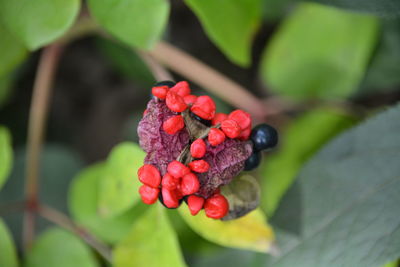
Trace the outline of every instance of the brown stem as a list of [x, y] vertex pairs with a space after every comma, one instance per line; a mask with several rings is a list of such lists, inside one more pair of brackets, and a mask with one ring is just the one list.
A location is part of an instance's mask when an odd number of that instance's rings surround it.
[[33, 93], [29, 116], [27, 148], [25, 187], [26, 204], [26, 208], [23, 225], [23, 240], [25, 249], [29, 247], [34, 237], [35, 219], [35, 211], [38, 206], [38, 183], [40, 156], [42, 145], [48, 110], [50, 93], [57, 65], [63, 46], [56, 43], [45, 48], [42, 53], [39, 64], [33, 89]]
[[170, 80], [172, 81], [174, 80], [171, 74], [149, 54], [145, 52], [143, 52], [137, 51], [138, 54], [145, 63], [153, 75], [157, 82], [158, 81]]
[[190, 55], [179, 49], [165, 42], [159, 42], [153, 50], [149, 52], [155, 59], [173, 70], [212, 92], [231, 104], [238, 107], [246, 110], [256, 117], [263, 118], [268, 114], [268, 111], [262, 101], [261, 101], [250, 93], [243, 87]]
[[89, 233], [84, 229], [78, 226], [68, 217], [64, 214], [50, 207], [45, 205], [41, 205], [38, 209], [38, 213], [44, 218], [76, 234], [90, 246], [94, 249], [105, 259], [111, 263], [112, 259], [112, 256], [110, 248], [97, 239]]

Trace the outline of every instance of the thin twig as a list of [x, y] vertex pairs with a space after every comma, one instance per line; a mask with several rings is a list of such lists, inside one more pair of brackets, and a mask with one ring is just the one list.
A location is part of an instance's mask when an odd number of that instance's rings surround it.
[[154, 58], [171, 69], [196, 83], [214, 93], [229, 103], [237, 107], [245, 109], [254, 116], [261, 118], [265, 118], [268, 112], [263, 102], [250, 93], [243, 87], [222, 74], [183, 51], [165, 42], [159, 42], [153, 50], [149, 52]]
[[170, 80], [173, 81], [173, 78], [171, 74], [149, 54], [145, 52], [137, 51], [138, 54], [145, 63], [149, 69], [152, 73], [156, 81]]
[[29, 118], [27, 148], [27, 159], [25, 185], [25, 192], [27, 208], [25, 212], [23, 226], [23, 239], [25, 249], [29, 247], [34, 237], [35, 219], [35, 209], [37, 209], [38, 203], [38, 185], [40, 154], [42, 145], [48, 110], [50, 93], [57, 65], [63, 46], [57, 43], [55, 43], [45, 48], [42, 53], [39, 64], [34, 85], [33, 92], [32, 101], [30, 109]]
[[38, 213], [44, 218], [76, 234], [90, 246], [94, 249], [106, 260], [111, 263], [112, 259], [111, 249], [96, 238], [90, 234], [84, 229], [77, 226], [69, 217], [62, 213], [48, 206], [42, 204], [38, 209]]

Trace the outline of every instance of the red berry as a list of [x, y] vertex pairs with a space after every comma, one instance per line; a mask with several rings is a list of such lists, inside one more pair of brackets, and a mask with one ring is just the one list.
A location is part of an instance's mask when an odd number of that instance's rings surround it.
[[220, 144], [225, 141], [225, 134], [219, 129], [215, 128], [211, 128], [208, 134], [208, 139], [209, 143], [213, 146], [216, 146]]
[[179, 200], [177, 196], [175, 191], [166, 189], [167, 188], [162, 188], [162, 196], [164, 205], [168, 207], [169, 208], [177, 208], [179, 205]]
[[243, 130], [249, 128], [247, 127], [251, 127], [251, 119], [250, 114], [247, 113], [242, 110], [239, 110], [239, 109], [230, 113], [228, 117], [233, 120], [237, 122], [238, 124]]
[[217, 124], [222, 122], [224, 120], [228, 119], [228, 115], [223, 113], [216, 113], [213, 119], [212, 120], [212, 125], [217, 125]]
[[248, 140], [251, 134], [251, 127], [249, 127], [243, 130], [242, 131], [238, 138], [240, 140], [245, 141], [243, 140]]
[[196, 101], [191, 108], [191, 111], [198, 116], [206, 120], [210, 120], [214, 118], [216, 108], [215, 104], [211, 97], [207, 96], [200, 96], [198, 97], [197, 97]]
[[193, 105], [197, 98], [197, 96], [193, 95], [186, 95], [188, 96], [184, 96], [184, 102], [188, 105]]
[[204, 206], [206, 216], [214, 219], [218, 219], [222, 218], [228, 213], [229, 207], [228, 201], [227, 201], [225, 197], [219, 194], [216, 194], [211, 197], [207, 199], [206, 200]]
[[139, 192], [141, 196], [143, 203], [148, 204], [152, 204], [156, 202], [158, 198], [159, 191], [161, 191], [157, 188], [154, 188], [146, 185], [142, 185], [139, 189]]
[[182, 180], [180, 186], [180, 190], [183, 195], [190, 195], [195, 193], [199, 190], [200, 186], [199, 180], [198, 179], [196, 175], [192, 173], [189, 173], [182, 177]]
[[167, 94], [169, 90], [169, 87], [167, 86], [157, 86], [152, 88], [152, 94], [156, 97], [160, 99], [165, 99]]
[[241, 133], [241, 129], [238, 123], [235, 121], [231, 119], [228, 119], [221, 122], [221, 128], [222, 130], [225, 134], [227, 136], [230, 138], [234, 138], [238, 137]]
[[174, 92], [182, 97], [184, 97], [190, 94], [191, 92], [188, 82], [184, 81], [183, 81], [176, 83], [170, 90]]
[[204, 160], [197, 160], [190, 162], [188, 165], [191, 170], [198, 173], [203, 173], [208, 171], [210, 167], [210, 165]]
[[163, 126], [163, 130], [167, 133], [173, 135], [185, 127], [183, 126], [185, 126], [183, 117], [181, 115], [177, 115], [171, 117], [165, 121], [164, 120]]
[[184, 196], [181, 191], [181, 186], [182, 185], [178, 184], [176, 190], [175, 188], [174, 192], [178, 200], [180, 200]]
[[202, 208], [204, 204], [205, 201], [204, 198], [194, 195], [190, 195], [188, 198], [187, 203], [190, 211], [193, 216], [197, 214]]
[[171, 91], [168, 91], [166, 98], [166, 104], [168, 108], [172, 111], [177, 112], [182, 112], [187, 109], [187, 104], [186, 104], [181, 96], [170, 90]]
[[178, 178], [182, 177], [187, 174], [190, 173], [190, 169], [179, 161], [174, 160], [168, 164], [167, 170], [169, 174], [176, 178]]
[[197, 158], [201, 158], [205, 155], [206, 151], [206, 145], [203, 139], [197, 139], [191, 144], [190, 148], [190, 152], [192, 156], [192, 157]]
[[149, 186], [155, 188], [159, 186], [161, 182], [161, 178], [160, 173], [156, 167], [152, 165], [148, 164], [146, 164], [139, 168], [138, 173], [139, 180], [144, 184]]
[[167, 173], [163, 176], [161, 184], [163, 186], [161, 187], [171, 190], [175, 190], [177, 187], [179, 183], [179, 179], [174, 177], [168, 173]]

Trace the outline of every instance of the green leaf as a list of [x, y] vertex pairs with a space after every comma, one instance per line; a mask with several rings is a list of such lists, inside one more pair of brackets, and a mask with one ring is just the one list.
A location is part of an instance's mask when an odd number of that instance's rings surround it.
[[230, 60], [239, 65], [244, 66], [249, 66], [251, 59], [251, 51], [252, 41], [255, 34], [261, 21], [262, 11], [262, 1], [258, 0], [237, 0], [233, 1], [229, 0], [185, 0], [185, 3], [190, 7], [200, 20], [208, 36]]
[[272, 228], [267, 224], [265, 216], [259, 208], [238, 219], [228, 221], [224, 221], [211, 219], [205, 216], [204, 210], [202, 210], [195, 216], [191, 215], [187, 207], [180, 207], [179, 211], [183, 218], [193, 230], [206, 239], [210, 241], [223, 246], [248, 250], [266, 253], [271, 249], [271, 245], [274, 240], [274, 234]]
[[5, 26], [12, 34], [20, 39], [30, 50], [34, 50], [50, 43], [60, 37], [70, 28], [78, 14], [80, 6], [80, 0], [37, 0], [33, 1], [29, 0], [20, 0], [14, 1], [4, 0], [0, 0], [0, 12], [1, 18]]
[[96, 236], [105, 241], [111, 243], [115, 243], [122, 239], [129, 231], [134, 220], [138, 217], [141, 212], [140, 208], [144, 206], [132, 208], [118, 216], [110, 218], [104, 218], [100, 216], [97, 209], [98, 205], [98, 192], [101, 180], [103, 178], [106, 165], [103, 162], [89, 167], [80, 172], [74, 179], [71, 184], [69, 192], [69, 209], [74, 220], [78, 223], [82, 225], [90, 231]]
[[0, 19], [0, 34], [1, 38], [0, 47], [0, 83], [4, 78], [4, 76], [14, 69], [26, 56], [27, 52], [25, 48], [20, 41], [10, 34], [8, 30], [5, 28]]
[[92, 14], [98, 22], [100, 24], [107, 30], [121, 40], [130, 45], [139, 48], [148, 49], [153, 47], [160, 38], [166, 25], [170, 8], [168, 0], [89, 0], [89, 7]]
[[331, 142], [311, 160], [303, 168], [296, 182], [284, 198], [273, 219], [274, 224], [278, 227], [288, 230], [297, 235], [296, 239], [289, 240], [291, 243], [279, 258], [271, 259], [268, 266], [343, 266], [359, 266], [368, 267], [379, 266], [396, 259], [400, 256], [400, 219], [398, 215], [400, 203], [400, 119], [400, 105], [394, 108], [375, 116], [358, 126], [353, 128]]
[[388, 263], [382, 266], [383, 267], [398, 267], [398, 265], [397, 261], [393, 261], [393, 262]]
[[138, 266], [155, 267], [163, 266], [168, 267], [175, 267], [186, 266], [180, 250], [176, 234], [170, 224], [168, 218], [165, 213], [165, 209], [159, 203], [152, 207], [140, 218], [136, 221], [127, 237], [122, 242], [118, 244], [114, 250], [114, 267], [134, 267]]
[[371, 93], [377, 91], [386, 91], [395, 90], [396, 86], [400, 84], [400, 64], [397, 63], [400, 61], [400, 20], [387, 20], [383, 22], [382, 37], [379, 45], [372, 59], [361, 89], [358, 93], [360, 94]]
[[32, 247], [27, 254], [25, 264], [26, 267], [41, 267], [46, 266], [69, 267], [75, 267], [79, 266], [86, 267], [94, 267], [99, 266], [94, 256], [88, 247], [77, 237], [71, 233], [59, 228], [53, 228], [48, 230], [39, 236], [35, 241]]
[[0, 190], [4, 184], [10, 173], [13, 162], [13, 151], [11, 141], [11, 136], [7, 128], [0, 126], [0, 163], [1, 161], [0, 168]]
[[143, 164], [145, 153], [137, 144], [125, 142], [125, 143], [120, 144], [113, 149], [107, 160], [106, 167], [103, 178], [100, 183], [99, 202], [99, 212], [104, 217], [111, 217], [120, 214], [136, 204], [140, 197], [138, 191], [141, 184], [138, 179], [137, 171]]
[[311, 1], [319, 2], [325, 4], [331, 5], [342, 8], [346, 8], [351, 10], [365, 12], [373, 14], [378, 16], [390, 18], [396, 17], [400, 17], [400, 2], [396, 0], [313, 0]]
[[341, 111], [327, 108], [319, 108], [310, 111], [295, 120], [281, 133], [279, 149], [276, 153], [270, 155], [260, 168], [260, 173], [262, 177], [262, 206], [269, 216], [272, 216], [281, 198], [294, 180], [304, 162], [317, 151], [323, 145], [333, 137], [344, 129], [354, 124], [355, 120]]
[[18, 263], [16, 251], [14, 243], [12, 239], [12, 237], [6, 225], [0, 217], [0, 249], [1, 253], [0, 260], [0, 266], [9, 267], [18, 267]]
[[338, 9], [310, 3], [303, 3], [285, 20], [273, 37], [262, 58], [261, 73], [265, 82], [273, 92], [294, 100], [301, 100], [309, 98], [344, 98], [353, 94], [362, 79], [370, 56], [375, 45], [378, 27], [378, 21], [373, 17], [365, 15], [346, 12]]

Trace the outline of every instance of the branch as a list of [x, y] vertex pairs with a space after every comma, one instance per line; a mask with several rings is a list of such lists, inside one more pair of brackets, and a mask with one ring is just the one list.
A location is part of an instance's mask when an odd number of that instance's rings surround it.
[[171, 74], [148, 53], [139, 51], [136, 51], [152, 73], [156, 81], [160, 81], [169, 80], [173, 81], [174, 80]]
[[108, 247], [89, 233], [84, 229], [79, 227], [68, 217], [64, 214], [48, 206], [42, 204], [38, 209], [38, 213], [44, 218], [51, 222], [76, 234], [77, 235], [90, 246], [94, 249], [106, 260], [111, 263], [112, 259], [111, 249]]
[[34, 237], [35, 219], [35, 211], [38, 205], [38, 183], [40, 156], [42, 145], [48, 110], [50, 93], [57, 65], [62, 48], [60, 44], [56, 43], [45, 48], [42, 52], [35, 80], [32, 99], [29, 116], [27, 154], [27, 159], [25, 183], [26, 208], [23, 225], [23, 239], [25, 249], [29, 247]]
[[269, 112], [263, 102], [250, 93], [243, 87], [190, 55], [179, 49], [165, 42], [159, 42], [153, 50], [148, 53], [154, 57], [154, 58], [174, 71], [184, 76], [203, 87], [214, 93], [229, 103], [240, 108], [243, 108], [254, 116], [262, 119], [266, 117]]

